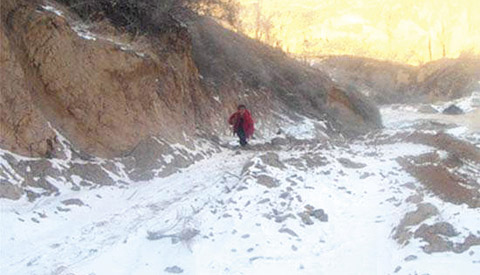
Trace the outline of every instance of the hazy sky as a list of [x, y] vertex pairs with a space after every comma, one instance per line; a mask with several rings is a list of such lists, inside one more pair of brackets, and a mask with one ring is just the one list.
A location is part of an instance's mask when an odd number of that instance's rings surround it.
[[264, 0], [260, 1], [240, 0], [242, 6], [240, 16], [240, 29], [249, 35], [293, 53], [311, 56], [334, 54], [349, 54], [380, 58], [415, 64], [446, 57], [457, 57], [463, 52], [480, 53], [480, 1], [476, 0], [337, 0]]

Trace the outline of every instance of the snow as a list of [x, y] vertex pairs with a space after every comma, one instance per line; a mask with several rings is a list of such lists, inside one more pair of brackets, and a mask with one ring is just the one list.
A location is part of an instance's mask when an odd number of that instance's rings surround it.
[[325, 131], [327, 128], [325, 121], [318, 120], [314, 120], [303, 116], [299, 116], [298, 121], [294, 121], [289, 117], [279, 113], [275, 113], [276, 116], [281, 117], [281, 121], [284, 121], [284, 124], [280, 126], [282, 132], [288, 136], [294, 137], [297, 139], [302, 139], [304, 140], [313, 139], [319, 136], [322, 137], [327, 137]]
[[[462, 274], [478, 274], [480, 246], [474, 246], [460, 254], [450, 252], [427, 254], [422, 250], [423, 242], [413, 237], [408, 244], [401, 246], [391, 236], [406, 213], [416, 210], [417, 205], [406, 198], [423, 193], [423, 203], [430, 203], [439, 209], [439, 213], [423, 222], [429, 225], [445, 221], [453, 225], [460, 234], [449, 241], [461, 242], [470, 234], [480, 235], [480, 214], [477, 209], [446, 202], [423, 190], [423, 186], [399, 165], [398, 158], [416, 156], [436, 151], [442, 159], [448, 158], [448, 153], [426, 145], [403, 142], [380, 144], [358, 140], [341, 147], [317, 140], [327, 124], [302, 117], [296, 122], [290, 121], [281, 127], [286, 134], [305, 139], [304, 145], [263, 150], [236, 150], [211, 148], [209, 143], [201, 140], [190, 140], [192, 146], [177, 144], [171, 145], [173, 152], [162, 156], [165, 164], [173, 163], [176, 156], [194, 156], [200, 154], [208, 157], [168, 177], [137, 183], [128, 181], [124, 165], [117, 161], [118, 175], [107, 171], [114, 181], [129, 183], [72, 191], [72, 184], [79, 185], [83, 178], [74, 175], [71, 183], [47, 177], [47, 181], [60, 189], [59, 195], [38, 198], [33, 204], [24, 197], [17, 201], [0, 199], [0, 239], [1, 249], [0, 268], [4, 274], [165, 274], [175, 269], [187, 274]], [[386, 135], [414, 131], [419, 121], [439, 118], [417, 113], [415, 108], [391, 106], [382, 109]], [[304, 224], [299, 214], [305, 212], [307, 206], [323, 210], [329, 216], [326, 223], [311, 217], [313, 225]], [[21, 183], [5, 158], [6, 151], [0, 150], [0, 164], [5, 180]], [[461, 125], [449, 129], [448, 133], [461, 137], [470, 137], [478, 132]], [[278, 187], [269, 188], [259, 183], [261, 177], [275, 179]], [[352, 169], [341, 164], [341, 157], [363, 165]], [[55, 167], [63, 168], [72, 160], [70, 152], [65, 160], [55, 160]], [[265, 157], [267, 153], [276, 154], [283, 167], [279, 167]], [[478, 173], [480, 169], [467, 163], [461, 172]], [[80, 199], [84, 205], [64, 205], [68, 199]], [[57, 132], [60, 143], [68, 150], [70, 144]], [[252, 146], [267, 144], [267, 139], [256, 139]], [[33, 160], [8, 153], [18, 160]], [[308, 166], [317, 157], [322, 163]], [[224, 142], [234, 144], [236, 140], [230, 137]], [[408, 229], [413, 232], [421, 225], [413, 225]], [[103, 159], [94, 159], [94, 163], [105, 163]]]
[[[147, 54], [143, 52], [137, 51], [133, 45], [127, 43], [123, 43], [109, 37], [105, 37], [101, 35], [93, 33], [89, 30], [89, 26], [83, 23], [74, 21], [70, 18], [66, 18], [68, 19], [72, 29], [77, 35], [83, 39], [87, 40], [94, 41], [100, 40], [109, 42], [113, 44], [123, 51], [127, 52], [131, 52], [136, 55], [142, 58], [146, 58]], [[55, 13], [58, 16], [65, 17], [63, 12], [50, 5], [45, 5], [41, 7], [47, 11]]]
[[44, 5], [41, 7], [45, 10], [56, 14], [57, 16], [64, 17], [63, 14], [63, 12], [50, 5]]
[[[400, 186], [414, 180], [399, 167], [395, 160], [398, 156], [423, 154], [434, 149], [427, 146], [406, 143], [371, 147], [355, 142], [349, 150], [340, 148], [315, 151], [329, 161], [327, 166], [304, 171], [289, 165], [287, 170], [269, 166], [262, 173], [273, 176], [281, 181], [280, 187], [269, 189], [256, 183], [254, 179], [241, 176], [244, 163], [251, 161], [259, 167], [266, 165], [258, 157], [260, 152], [244, 151], [239, 154], [226, 150], [169, 177], [140, 184], [132, 184], [123, 188], [110, 187], [73, 192], [65, 188], [58, 197], [41, 198], [33, 205], [25, 201], [2, 201], [2, 247], [9, 247], [8, 252], [2, 254], [1, 265], [6, 274], [70, 274], [159, 274], [169, 267], [178, 266], [187, 274], [388, 274], [398, 266], [402, 266], [400, 273], [427, 272], [433, 274], [447, 274], [453, 264], [463, 274], [474, 274], [478, 267], [469, 254], [443, 254], [427, 255], [419, 250], [419, 245], [398, 246], [390, 237], [392, 229], [405, 213], [412, 210], [413, 206], [401, 203], [415, 191]], [[269, 217], [275, 211], [296, 215], [307, 204], [324, 209], [329, 217], [329, 222], [306, 226], [297, 218], [289, 218], [279, 224]], [[479, 220], [471, 220], [479, 213], [466, 207], [446, 204], [441, 216], [466, 228], [480, 228]], [[349, 156], [354, 161], [369, 164], [363, 169], [345, 169], [335, 159]], [[282, 160], [306, 153], [301, 149], [293, 151], [277, 152]], [[65, 206], [60, 202], [73, 198], [80, 198], [86, 206]], [[148, 232], [161, 232], [165, 237], [155, 240], [148, 240]], [[193, 238], [175, 241], [186, 232], [193, 232]], [[279, 198], [289, 187], [293, 190], [286, 199]], [[419, 256], [415, 261], [404, 261], [409, 254]], [[372, 176], [361, 179], [362, 172], [373, 172]], [[428, 198], [437, 205], [445, 204], [438, 199]], [[480, 248], [474, 247], [470, 251], [480, 254]], [[67, 212], [60, 212], [57, 207], [71, 209]], [[373, 152], [378, 152], [380, 156], [368, 156]], [[47, 216], [42, 219], [38, 213]]]
[[170, 155], [165, 155], [164, 157], [163, 155], [165, 163], [169, 164], [170, 163], [174, 160], [174, 156]]
[[440, 109], [438, 110], [442, 111], [447, 108], [453, 104], [460, 108], [461, 109], [466, 113], [468, 113], [480, 108], [480, 91], [474, 91], [471, 95], [466, 97], [451, 101], [452, 102], [445, 102], [439, 103], [434, 105], [434, 107]]
[[97, 39], [97, 38], [94, 34], [89, 31], [88, 30], [86, 26], [79, 24], [80, 25], [73, 26], [72, 29], [76, 32], [78, 36], [84, 39], [89, 40], [96, 41]]

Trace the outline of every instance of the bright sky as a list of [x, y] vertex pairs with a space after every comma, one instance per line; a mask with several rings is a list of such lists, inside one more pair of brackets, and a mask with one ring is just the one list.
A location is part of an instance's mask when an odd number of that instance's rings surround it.
[[480, 53], [480, 1], [476, 0], [281, 0], [239, 0], [242, 6], [240, 16], [240, 30], [253, 37], [292, 53], [301, 55], [312, 56], [335, 54], [350, 54], [391, 60], [413, 64], [418, 64], [445, 57], [457, 57], [463, 52]]

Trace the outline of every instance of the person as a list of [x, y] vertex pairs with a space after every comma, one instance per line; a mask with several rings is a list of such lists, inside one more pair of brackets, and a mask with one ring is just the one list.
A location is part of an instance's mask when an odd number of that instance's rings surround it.
[[248, 144], [247, 140], [253, 136], [254, 130], [254, 122], [252, 118], [251, 113], [247, 110], [246, 106], [242, 104], [243, 105], [239, 105], [236, 112], [230, 116], [229, 121], [228, 119], [229, 124], [233, 126], [234, 135], [235, 134], [240, 138], [239, 142], [242, 147], [246, 146]]

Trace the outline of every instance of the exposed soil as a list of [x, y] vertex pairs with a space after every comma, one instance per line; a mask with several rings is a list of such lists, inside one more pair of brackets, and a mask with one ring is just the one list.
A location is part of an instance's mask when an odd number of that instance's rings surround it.
[[[435, 158], [438, 158], [436, 154], [430, 154], [419, 157], [413, 157], [399, 160], [399, 162], [405, 170], [417, 179], [430, 191], [439, 197], [446, 201], [457, 204], [461, 204], [465, 203], [471, 207], [476, 208], [480, 207], [480, 194], [477, 188], [468, 187], [468, 178], [466, 179], [455, 173], [450, 171], [445, 163]], [[433, 162], [429, 160], [436, 160]]]
[[[298, 114], [327, 121], [336, 127], [329, 130], [332, 135], [337, 131], [347, 135], [357, 135], [382, 126], [378, 109], [365, 98], [353, 91], [335, 88], [328, 76], [299, 62], [274, 49], [224, 28], [213, 20], [185, 10], [172, 12], [154, 28], [160, 30], [154, 35], [125, 39], [126, 34], [103, 22], [89, 30], [77, 17], [55, 2], [49, 4], [62, 11], [61, 16], [44, 8], [42, 1], [4, 0], [1, 6], [2, 40], [9, 40], [2, 44], [2, 75], [12, 76], [12, 80], [2, 83], [2, 90], [19, 90], [18, 95], [2, 92], [0, 99], [2, 109], [0, 146], [22, 155], [56, 157], [51, 153], [57, 146], [52, 128], [58, 130], [80, 151], [91, 155], [110, 158], [125, 155], [150, 136], [156, 136], [173, 143], [189, 144], [186, 139], [200, 134], [211, 137], [229, 132], [225, 119], [241, 103], [247, 104], [258, 122], [263, 122], [263, 130], [276, 132], [285, 118], [274, 114], [281, 114], [298, 120]], [[333, 92], [335, 96], [326, 97]]]

